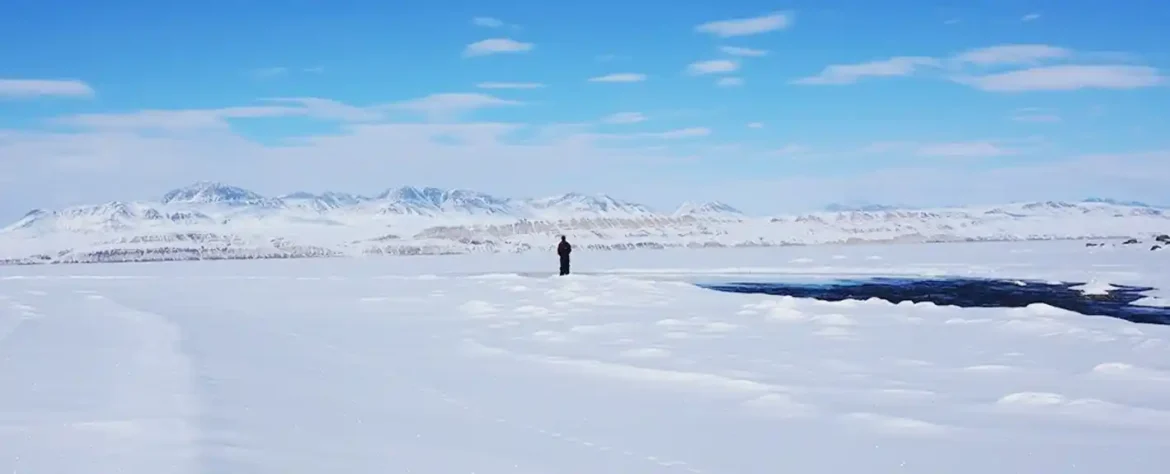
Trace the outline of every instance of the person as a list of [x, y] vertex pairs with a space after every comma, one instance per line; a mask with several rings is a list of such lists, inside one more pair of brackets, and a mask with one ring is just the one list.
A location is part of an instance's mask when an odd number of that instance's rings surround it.
[[562, 235], [561, 240], [557, 247], [557, 251], [560, 261], [560, 275], [563, 276], [568, 275], [570, 271], [570, 254], [572, 250], [572, 246], [566, 241], [566, 236]]

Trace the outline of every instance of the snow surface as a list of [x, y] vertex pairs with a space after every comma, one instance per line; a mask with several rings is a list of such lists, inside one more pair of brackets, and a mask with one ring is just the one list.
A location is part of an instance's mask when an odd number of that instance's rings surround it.
[[0, 267], [0, 472], [31, 473], [565, 473], [820, 473], [1165, 472], [1170, 453], [1170, 328], [1076, 314], [1042, 305], [1018, 309], [966, 309], [874, 300], [831, 303], [772, 296], [724, 293], [698, 288], [690, 283], [723, 279], [813, 278], [840, 275], [956, 275], [1148, 285], [1160, 288], [1149, 296], [1164, 299], [1170, 284], [1166, 253], [1086, 252], [1081, 243], [1053, 242], [855, 246], [574, 253], [579, 276], [548, 277], [556, 259], [541, 254]]

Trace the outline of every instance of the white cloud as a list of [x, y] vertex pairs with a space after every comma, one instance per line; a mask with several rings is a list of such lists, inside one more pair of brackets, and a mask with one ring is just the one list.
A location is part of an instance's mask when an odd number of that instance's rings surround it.
[[647, 120], [647, 118], [644, 114], [637, 112], [618, 112], [601, 119], [603, 123], [612, 124], [628, 124], [639, 123]]
[[831, 176], [806, 175], [781, 178], [719, 180], [711, 179], [690, 188], [689, 192], [697, 194], [708, 193], [750, 212], [749, 205], [771, 196], [783, 200], [796, 211], [833, 202], [856, 201], [932, 206], [951, 204], [1001, 204], [1007, 202], [1033, 200], [1078, 200], [1092, 195], [1161, 202], [1165, 200], [1165, 182], [1170, 182], [1170, 149], [1147, 152], [1076, 156], [1053, 162], [1030, 164], [1006, 160], [986, 169], [972, 169], [968, 166], [887, 167], [878, 171]]
[[486, 89], [533, 89], [546, 87], [546, 85], [542, 83], [528, 82], [481, 82], [476, 85], [477, 88]]
[[470, 44], [465, 47], [463, 55], [466, 57], [475, 57], [495, 54], [508, 53], [521, 53], [531, 51], [534, 47], [534, 43], [521, 42], [507, 38], [494, 38], [483, 40]]
[[905, 56], [854, 64], [847, 64], [831, 65], [825, 68], [818, 75], [797, 79], [791, 83], [795, 84], [806, 85], [839, 85], [852, 84], [866, 77], [890, 77], [909, 76], [925, 67], [935, 67], [940, 64], [938, 60], [929, 57]]
[[320, 74], [324, 72], [324, 67], [320, 66], [316, 66], [314, 67], [305, 68], [304, 67], [303, 72], [315, 74]]
[[61, 125], [91, 129], [116, 130], [189, 130], [219, 128], [229, 128], [228, 119], [277, 117], [303, 115], [303, 110], [294, 107], [274, 106], [240, 106], [213, 109], [165, 110], [143, 110], [127, 113], [95, 113], [79, 114], [56, 118], [52, 122]]
[[[0, 215], [13, 218], [32, 207], [46, 207], [152, 197], [196, 179], [214, 179], [252, 188], [263, 193], [281, 193], [300, 189], [375, 192], [390, 186], [409, 184], [464, 187], [510, 196], [541, 195], [585, 188], [638, 198], [654, 196], [645, 192], [645, 173], [679, 166], [674, 154], [659, 143], [708, 136], [711, 130], [697, 127], [613, 136], [591, 136], [589, 124], [530, 125], [522, 123], [389, 123], [384, 121], [343, 124], [338, 130], [287, 137], [276, 143], [258, 143], [213, 119], [218, 116], [252, 116], [281, 115], [287, 111], [228, 107], [211, 112], [197, 111], [169, 117], [212, 117], [215, 126], [184, 130], [120, 128], [101, 128], [67, 132], [0, 130], [0, 176], [18, 178], [0, 188]], [[459, 95], [447, 95], [396, 104], [423, 110], [499, 103], [494, 100], [453, 100]], [[159, 116], [138, 112], [124, 115], [144, 118], [133, 125], [156, 124]], [[360, 108], [385, 109], [387, 105]], [[600, 167], [607, 173], [591, 173]], [[61, 185], [85, 182], [85, 186]]]
[[756, 129], [760, 129], [764, 128], [764, 124], [760, 122], [752, 122], [747, 124], [748, 129], [749, 128]]
[[743, 79], [738, 77], [724, 77], [716, 81], [716, 85], [722, 87], [732, 87], [741, 86], [745, 83]]
[[349, 122], [374, 121], [386, 117], [382, 107], [361, 108], [326, 99], [316, 98], [271, 98], [260, 101], [279, 105], [240, 106], [205, 109], [150, 109], [124, 113], [93, 113], [69, 115], [53, 119], [52, 123], [65, 126], [102, 130], [155, 130], [182, 131], [230, 128], [230, 119], [253, 119], [287, 117], [308, 117]]
[[0, 99], [22, 99], [38, 97], [91, 97], [95, 95], [95, 91], [85, 82], [78, 80], [32, 79], [0, 79]]
[[472, 20], [473, 25], [480, 26], [490, 28], [499, 28], [505, 26], [504, 22], [498, 19], [490, 17], [477, 17]]
[[1166, 83], [1166, 78], [1156, 69], [1144, 66], [1110, 65], [1059, 65], [1038, 67], [989, 75], [956, 77], [955, 81], [981, 90], [993, 92], [1058, 91], [1068, 91], [1082, 89], [1132, 89], [1157, 86]]
[[394, 109], [406, 110], [424, 113], [433, 120], [447, 120], [454, 119], [459, 114], [483, 108], [521, 105], [522, 102], [508, 100], [485, 94], [473, 93], [440, 93], [428, 95], [424, 97], [391, 104], [387, 107]]
[[636, 73], [613, 73], [611, 74], [595, 77], [588, 79], [589, 82], [620, 83], [641, 82], [646, 80], [647, 78], [646, 74]]
[[732, 72], [738, 70], [740, 66], [738, 62], [732, 60], [722, 59], [700, 61], [692, 63], [687, 66], [687, 73], [693, 75], [720, 74]]
[[646, 135], [651, 137], [672, 139], [683, 138], [703, 137], [711, 135], [712, 131], [708, 128], [704, 127], [689, 127], [691, 128], [686, 128]]
[[249, 73], [253, 78], [262, 79], [272, 78], [286, 75], [289, 72], [287, 67], [267, 67], [263, 68], [259, 68], [249, 71]]
[[1007, 149], [993, 143], [985, 141], [971, 141], [967, 142], [933, 143], [919, 145], [915, 154], [928, 157], [952, 157], [956, 158], [979, 157], [994, 157], [1015, 154], [1014, 150]]
[[1014, 111], [1010, 118], [1014, 121], [1018, 122], [1039, 123], [1054, 123], [1062, 121], [1061, 117], [1055, 113], [1041, 108], [1021, 108]]
[[723, 46], [719, 49], [726, 54], [737, 56], [756, 57], [766, 56], [769, 52], [767, 50], [746, 48], [742, 47], [727, 46]]
[[1026, 22], [1028, 22], [1036, 20], [1040, 18], [1042, 16], [1038, 13], [1029, 13], [1031, 14], [1024, 15], [1021, 19], [1021, 21]]
[[595, 140], [622, 140], [645, 139], [659, 139], [670, 140], [705, 137], [712, 134], [712, 130], [705, 127], [689, 127], [684, 128], [655, 132], [617, 133], [587, 133], [576, 135], [578, 139], [594, 141]]
[[[829, 65], [818, 75], [793, 80], [792, 84], [819, 85], [837, 85], [852, 84], [866, 77], [889, 77], [914, 75], [923, 72], [935, 72], [934, 76], [987, 91], [997, 92], [1048, 91], [1065, 91], [1090, 88], [1107, 89], [1128, 89], [1157, 86], [1166, 83], [1166, 76], [1156, 69], [1148, 66], [1120, 64], [1072, 64], [1040, 65], [1046, 62], [1072, 60], [1133, 60], [1133, 55], [1118, 53], [1079, 53], [1069, 49], [1041, 44], [1006, 44], [969, 50], [956, 54], [945, 61], [936, 58], [915, 56], [903, 56], [857, 64]], [[990, 74], [973, 71], [970, 66], [982, 67], [999, 66], [1031, 66], [1030, 68]]]
[[[166, 130], [141, 133], [125, 128], [103, 128], [66, 132], [0, 130], [0, 179], [8, 179], [0, 189], [0, 216], [15, 218], [30, 208], [102, 202], [114, 199], [147, 199], [197, 179], [221, 180], [270, 194], [301, 190], [337, 190], [372, 193], [401, 184], [465, 187], [508, 196], [536, 196], [574, 189], [592, 189], [666, 208], [688, 199], [721, 199], [753, 213], [800, 210], [830, 202], [863, 199], [869, 202], [919, 204], [1002, 202], [1023, 199], [1075, 199], [1091, 195], [1154, 200], [1165, 198], [1165, 183], [1170, 181], [1170, 150], [1069, 158], [1040, 165], [1025, 165], [1016, 160], [988, 160], [995, 169], [972, 170], [965, 160], [929, 159], [931, 168], [889, 168], [873, 173], [838, 173], [826, 177], [811, 169], [781, 178], [719, 178], [726, 156], [680, 154], [680, 150], [703, 146], [713, 131], [703, 127], [614, 135], [590, 135], [590, 124], [531, 125], [520, 123], [388, 123], [384, 121], [349, 121], [336, 130], [287, 138], [278, 144], [252, 141], [229, 127], [213, 127], [175, 133]], [[325, 99], [288, 98], [270, 100], [260, 107], [312, 108], [322, 114], [359, 119], [387, 114], [388, 105], [355, 106]], [[994, 156], [988, 147], [1018, 149], [1020, 145], [988, 140], [953, 144], [902, 142], [885, 148], [914, 155], [924, 151], [953, 156]], [[217, 114], [240, 117], [290, 113], [245, 106], [221, 108]], [[759, 158], [808, 152], [801, 144], [760, 151]], [[836, 155], [815, 148], [814, 156], [832, 160]], [[663, 178], [647, 186], [646, 175]]]
[[1064, 48], [1041, 44], [1007, 44], [969, 50], [954, 56], [955, 61], [983, 66], [1000, 65], [1034, 64], [1044, 60], [1061, 59], [1073, 56], [1074, 51]]
[[718, 37], [730, 37], [760, 34], [787, 28], [792, 22], [791, 14], [780, 12], [749, 18], [741, 18], [709, 22], [694, 27], [697, 32], [711, 34]]
[[359, 122], [374, 121], [385, 118], [385, 113], [379, 106], [367, 107], [358, 107], [329, 99], [309, 97], [279, 97], [260, 99], [263, 102], [282, 104], [300, 108], [295, 114], [313, 118], [351, 122]]
[[795, 155], [799, 154], [803, 154], [809, 151], [809, 148], [805, 146], [794, 144], [790, 144], [777, 149], [772, 153], [776, 155], [787, 156]]
[[982, 140], [978, 141], [932, 142], [894, 141], [874, 142], [860, 149], [863, 153], [884, 154], [903, 154], [907, 153], [924, 157], [957, 158], [995, 157], [1022, 153], [1020, 149], [1006, 147], [993, 141]]

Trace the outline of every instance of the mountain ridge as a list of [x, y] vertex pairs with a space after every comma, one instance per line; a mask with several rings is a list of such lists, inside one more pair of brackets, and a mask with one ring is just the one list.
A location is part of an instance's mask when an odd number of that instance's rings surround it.
[[390, 188], [371, 196], [332, 191], [313, 193], [301, 191], [271, 197], [219, 182], [201, 181], [169, 191], [156, 201], [117, 201], [52, 210], [36, 208], [0, 231], [0, 263], [74, 263], [83, 262], [382, 255], [453, 254], [476, 252], [518, 252], [551, 248], [558, 235], [567, 235], [584, 250], [616, 250], [638, 248], [765, 246], [835, 243], [1053, 239], [1114, 237], [1170, 232], [1170, 211], [1146, 205], [1100, 199], [1077, 202], [1041, 201], [1000, 205], [918, 209], [866, 204], [863, 209], [769, 216], [749, 216], [721, 201], [683, 203], [672, 211], [659, 211], [648, 206], [602, 194], [593, 195], [571, 192], [543, 198], [510, 198], [465, 189], [407, 186]]

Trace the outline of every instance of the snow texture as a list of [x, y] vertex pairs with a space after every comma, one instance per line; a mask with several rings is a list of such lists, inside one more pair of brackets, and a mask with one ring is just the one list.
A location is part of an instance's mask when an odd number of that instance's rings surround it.
[[[834, 207], [837, 211], [797, 215], [752, 217], [722, 202], [687, 203], [669, 212], [603, 195], [595, 196], [573, 193], [537, 199], [504, 198], [470, 190], [406, 187], [390, 189], [372, 197], [335, 192], [316, 194], [301, 191], [273, 198], [223, 183], [201, 182], [168, 192], [158, 202], [113, 202], [54, 210], [37, 209], [0, 230], [0, 264], [71, 263], [102, 262], [492, 253], [514, 253], [550, 250], [563, 234], [580, 249], [601, 250], [732, 247], [762, 247], [830, 243], [996, 241], [1137, 237], [1145, 238], [1170, 231], [1170, 211], [1134, 203], [1121, 203], [1098, 199], [1084, 202], [1036, 202], [965, 208], [931, 209], [900, 209], [887, 206]], [[1132, 246], [1129, 251], [1149, 250], [1149, 246]], [[1113, 250], [1111, 243], [1100, 250]]]
[[962, 275], [1170, 287], [1166, 253], [1090, 252], [1074, 242], [838, 246], [581, 253], [578, 276], [552, 277], [556, 259], [530, 253], [439, 257], [145, 263], [130, 265], [0, 267], [0, 473], [365, 473], [454, 472], [483, 474], [670, 473], [816, 473], [1163, 472], [1170, 460], [1170, 328], [1082, 315], [1043, 305], [1013, 309], [967, 309], [875, 300], [831, 302], [708, 291], [690, 283], [733, 279], [814, 278], [838, 275]]

